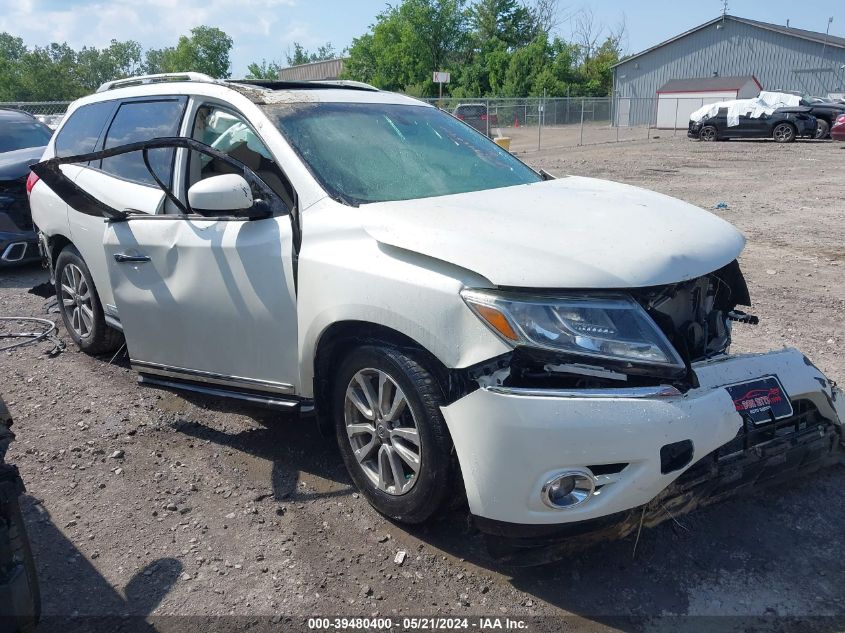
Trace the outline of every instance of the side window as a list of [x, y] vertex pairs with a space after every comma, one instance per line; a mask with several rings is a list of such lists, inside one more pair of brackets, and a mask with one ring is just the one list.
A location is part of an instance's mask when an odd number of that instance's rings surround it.
[[63, 157], [93, 152], [104, 127], [115, 106], [115, 101], [109, 101], [83, 105], [75, 111], [61, 128], [56, 138], [55, 145], [56, 156]]
[[[209, 105], [203, 105], [197, 111], [192, 134], [193, 138], [217, 150], [246, 165], [256, 173], [288, 206], [292, 208], [293, 192], [292, 187], [266, 147], [248, 123], [239, 115], [227, 109]], [[189, 158], [187, 183], [188, 187], [208, 177], [236, 172], [231, 166], [207, 155], [192, 151]]]
[[[161, 137], [178, 137], [184, 106], [184, 100], [172, 100], [126, 102], [121, 104], [106, 134], [104, 149]], [[145, 165], [141, 151], [131, 153], [103, 159], [101, 169], [110, 174], [135, 182], [157, 186]], [[175, 150], [171, 148], [162, 148], [149, 151], [150, 163], [155, 173], [165, 185], [170, 186], [172, 178], [172, 169]]]

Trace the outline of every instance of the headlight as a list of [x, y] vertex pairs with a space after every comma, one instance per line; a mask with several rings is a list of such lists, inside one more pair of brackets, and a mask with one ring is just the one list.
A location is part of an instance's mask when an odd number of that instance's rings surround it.
[[546, 297], [467, 289], [461, 292], [462, 298], [473, 311], [490, 329], [511, 346], [518, 345], [602, 360], [658, 366], [664, 368], [682, 369], [686, 366], [663, 333], [640, 305], [629, 296], [622, 294], [574, 294]]

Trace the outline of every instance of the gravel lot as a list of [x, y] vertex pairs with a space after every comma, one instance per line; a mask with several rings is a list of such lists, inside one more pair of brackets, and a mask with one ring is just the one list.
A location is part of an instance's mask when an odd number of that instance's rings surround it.
[[[66, 630], [66, 616], [181, 615], [301, 616], [320, 615], [420, 615], [565, 616], [568, 630], [725, 630], [786, 630], [795, 623], [782, 617], [836, 616], [803, 621], [802, 628], [837, 631], [845, 624], [842, 590], [845, 585], [845, 467], [838, 466], [779, 490], [727, 502], [643, 533], [634, 559], [634, 538], [607, 544], [542, 568], [508, 569], [489, 562], [480, 538], [460, 508], [431, 526], [408, 531], [383, 519], [352, 489], [337, 450], [306, 421], [201, 396], [182, 396], [137, 385], [125, 358], [89, 358], [71, 347], [57, 357], [46, 356], [47, 343], [0, 355], [0, 391], [15, 419], [17, 437], [8, 458], [19, 466], [29, 491], [24, 506], [42, 586], [46, 630]], [[796, 345], [834, 380], [845, 382], [845, 275], [845, 207], [842, 190], [845, 150], [840, 143], [801, 142], [782, 147], [769, 142], [695, 143], [681, 137], [529, 153], [527, 161], [553, 173], [598, 176], [649, 187], [711, 209], [720, 201], [729, 205], [718, 213], [741, 228], [750, 241], [741, 261], [762, 325], [736, 328], [735, 350], [748, 352]], [[28, 268], [0, 274], [0, 314], [44, 316], [48, 300], [28, 291], [48, 278], [39, 268]], [[534, 620], [534, 628], [562, 629], [563, 619]], [[666, 618], [673, 615], [736, 616], [714, 620]], [[393, 562], [399, 550], [407, 553], [402, 565]], [[245, 627], [251, 620], [232, 619]]]

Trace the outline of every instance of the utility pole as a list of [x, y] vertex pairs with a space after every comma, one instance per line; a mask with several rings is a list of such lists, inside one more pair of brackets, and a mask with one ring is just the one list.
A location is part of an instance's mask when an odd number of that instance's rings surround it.
[[823, 46], [821, 58], [822, 58], [822, 63], [824, 63], [825, 55], [826, 51], [826, 47], [829, 35], [830, 26], [834, 19], [833, 17], [829, 17], [826, 30]]

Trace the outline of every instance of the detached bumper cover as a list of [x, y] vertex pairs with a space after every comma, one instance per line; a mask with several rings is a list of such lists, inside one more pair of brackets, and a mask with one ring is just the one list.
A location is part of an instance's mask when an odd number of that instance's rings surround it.
[[[701, 504], [698, 497], [677, 489], [681, 484], [701, 490], [707, 481], [720, 483], [725, 490], [707, 489], [709, 497], [719, 497], [764, 478], [766, 468], [798, 461], [798, 466], [820, 461], [842, 448], [841, 420], [845, 419], [845, 397], [797, 350], [786, 350], [765, 354], [728, 357], [694, 365], [701, 386], [682, 395], [646, 397], [591, 397], [589, 390], [573, 397], [515, 395], [480, 389], [442, 409], [461, 464], [470, 509], [482, 525], [494, 523], [525, 526], [529, 532], [587, 522], [601, 522], [612, 517], [623, 521], [630, 510], [673, 496], [672, 506], [681, 513]], [[724, 386], [776, 374], [793, 403], [794, 417], [757, 427], [742, 419]], [[543, 503], [540, 494], [543, 484], [556, 474], [573, 468], [592, 469], [613, 464], [622, 470], [600, 478], [601, 486], [590, 500], [569, 509], [552, 509]], [[691, 440], [694, 451], [688, 466], [662, 474], [660, 450], [664, 445]], [[733, 481], [723, 476], [731, 458], [738, 469]], [[741, 467], [747, 463], [760, 462], [757, 476]], [[645, 524], [659, 523], [656, 516]]]

